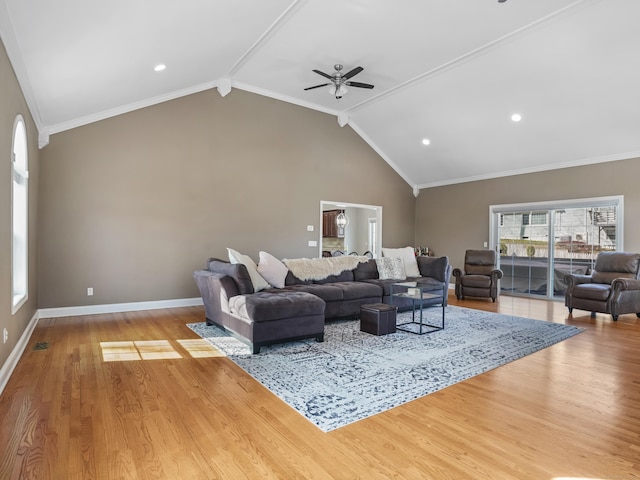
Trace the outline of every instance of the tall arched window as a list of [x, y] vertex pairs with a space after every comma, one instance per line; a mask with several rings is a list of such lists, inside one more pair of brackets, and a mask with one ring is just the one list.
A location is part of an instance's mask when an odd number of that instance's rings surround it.
[[28, 162], [26, 128], [22, 116], [18, 115], [14, 122], [14, 126], [12, 150], [12, 255], [12, 313], [15, 313], [28, 298], [28, 176]]

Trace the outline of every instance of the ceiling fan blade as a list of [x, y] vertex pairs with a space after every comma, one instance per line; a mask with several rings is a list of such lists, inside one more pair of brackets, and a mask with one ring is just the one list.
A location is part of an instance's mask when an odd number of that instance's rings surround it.
[[348, 79], [356, 75], [362, 71], [363, 71], [363, 68], [359, 66], [355, 68], [343, 75], [343, 78]]
[[329, 83], [323, 83], [325, 84], [321, 84], [310, 87], [304, 88], [305, 92], [307, 90], [323, 87], [331, 84]]
[[364, 83], [347, 81], [347, 82], [344, 83], [348, 86], [349, 86], [361, 88], [373, 89], [374, 87], [374, 85]]
[[330, 75], [318, 70], [314, 69], [312, 71], [320, 75], [329, 79], [333, 78]]

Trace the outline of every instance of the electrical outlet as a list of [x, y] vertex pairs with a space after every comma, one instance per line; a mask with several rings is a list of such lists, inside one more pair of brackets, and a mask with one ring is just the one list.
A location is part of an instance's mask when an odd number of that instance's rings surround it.
[[487, 248], [488, 246], [488, 242], [484, 242], [484, 248]]
[[3, 343], [6, 343], [8, 340], [8, 332], [7, 328], [4, 328], [3, 331]]
[[94, 288], [90, 287], [88, 288], [87, 289], [87, 296], [92, 296], [94, 294], [93, 289]]

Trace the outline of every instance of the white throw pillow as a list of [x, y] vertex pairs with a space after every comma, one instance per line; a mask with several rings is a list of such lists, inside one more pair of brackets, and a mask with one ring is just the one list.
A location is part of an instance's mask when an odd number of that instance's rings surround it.
[[415, 256], [415, 252], [413, 247], [408, 246], [403, 248], [382, 248], [383, 257], [388, 257], [403, 258], [405, 270], [406, 277], [419, 277], [421, 276]]
[[377, 270], [378, 268], [379, 279], [383, 280], [387, 279], [400, 280], [405, 280], [406, 278], [404, 262], [402, 258], [396, 257], [383, 257], [376, 260]]
[[257, 270], [260, 275], [275, 288], [284, 288], [285, 284], [285, 279], [289, 270], [285, 264], [274, 256], [264, 251], [259, 251], [259, 262]]
[[268, 283], [258, 272], [256, 263], [248, 256], [242, 254], [230, 248], [227, 248], [230, 262], [233, 264], [243, 264], [247, 269], [253, 285], [255, 293], [270, 286]]

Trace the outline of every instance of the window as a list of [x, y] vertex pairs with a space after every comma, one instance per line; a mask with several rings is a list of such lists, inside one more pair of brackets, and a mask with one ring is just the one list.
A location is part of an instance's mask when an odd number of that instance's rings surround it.
[[592, 269], [598, 254], [604, 251], [623, 251], [623, 196], [613, 196], [520, 204], [490, 206], [490, 246], [500, 253], [500, 267], [504, 273], [501, 282], [501, 292], [522, 295], [540, 296], [551, 298], [563, 299], [566, 289], [565, 279], [568, 274], [574, 273], [583, 274]]
[[[546, 212], [531, 212], [529, 213], [524, 213], [522, 217], [522, 225], [526, 226], [531, 225], [547, 225], [547, 216]], [[503, 226], [502, 222], [500, 226]]]
[[534, 225], [546, 225], [547, 223], [547, 216], [546, 212], [533, 212], [531, 215], [531, 224]]
[[18, 115], [15, 120], [14, 126], [11, 161], [12, 167], [12, 313], [15, 313], [28, 298], [28, 263], [27, 259], [28, 245], [27, 227], [28, 223], [28, 163], [26, 129], [22, 116]]

